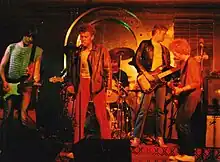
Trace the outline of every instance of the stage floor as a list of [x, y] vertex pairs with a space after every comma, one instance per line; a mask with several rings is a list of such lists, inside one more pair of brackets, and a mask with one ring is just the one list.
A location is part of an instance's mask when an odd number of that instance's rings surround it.
[[[61, 156], [63, 152], [65, 152], [67, 146], [56, 136], [44, 134], [43, 132], [38, 130], [34, 127], [25, 127], [20, 124], [16, 118], [6, 123], [5, 126], [0, 128], [0, 162], [9, 162], [13, 161], [24, 162], [70, 162], [75, 161]], [[172, 155], [176, 155], [178, 152], [178, 145], [174, 143], [167, 143], [168, 147], [164, 148], [159, 147], [155, 145], [142, 144], [138, 147], [134, 149], [131, 148], [131, 156], [132, 162], [149, 162], [153, 161], [158, 162], [168, 161], [168, 157]], [[220, 148], [197, 148], [195, 152], [196, 158], [199, 161], [220, 161]], [[30, 111], [30, 116], [34, 117]]]

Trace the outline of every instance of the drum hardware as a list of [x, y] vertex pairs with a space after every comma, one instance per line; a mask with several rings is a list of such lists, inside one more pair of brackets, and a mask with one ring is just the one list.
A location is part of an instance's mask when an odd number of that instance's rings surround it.
[[[167, 137], [164, 138], [170, 139], [172, 138], [173, 126], [175, 124], [177, 112], [178, 112], [178, 103], [175, 98], [171, 96], [170, 98], [166, 100], [165, 105], [166, 112], [165, 113], [166, 117], [165, 118], [167, 121], [167, 117], [168, 111], [171, 111], [171, 115], [170, 118], [168, 118], [170, 121], [170, 123], [167, 128], [169, 129], [168, 132]], [[171, 103], [171, 109], [169, 110], [166, 109], [169, 103], [170, 105]], [[166, 129], [165, 127], [164, 130]]]
[[[129, 127], [131, 122], [130, 113], [130, 106], [129, 108], [127, 103], [126, 105], [125, 99], [128, 95], [127, 91], [125, 89], [122, 85], [121, 78], [121, 70], [120, 70], [118, 78], [113, 78], [113, 83], [114, 81], [112, 88], [113, 86], [113, 93], [114, 95], [115, 96], [114, 92], [117, 92], [117, 100], [116, 99], [117, 107], [112, 109], [114, 115], [115, 112], [116, 114], [116, 121], [114, 125], [114, 128], [112, 132], [112, 138], [120, 139], [123, 138], [127, 138], [130, 133]], [[132, 49], [128, 48], [115, 48], [109, 52], [111, 56], [112, 59], [119, 60], [119, 66], [118, 68], [120, 69], [121, 61], [130, 58], [134, 55], [134, 51]]]
[[120, 60], [126, 60], [134, 56], [135, 54], [134, 50], [131, 49], [126, 47], [121, 47], [123, 48], [115, 48], [109, 51], [111, 58], [112, 59], [116, 60], [117, 59], [120, 57], [121, 57]]

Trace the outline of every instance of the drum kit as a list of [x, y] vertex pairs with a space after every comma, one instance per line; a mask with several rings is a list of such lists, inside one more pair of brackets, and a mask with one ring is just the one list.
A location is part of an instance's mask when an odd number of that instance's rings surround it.
[[[140, 88], [138, 88], [137, 84], [131, 88], [130, 86], [131, 82], [129, 85], [129, 89], [125, 91], [125, 87], [122, 86], [121, 79], [121, 70], [120, 70], [119, 71], [119, 76], [117, 79], [115, 78], [112, 79], [112, 91], [111, 95], [106, 97], [107, 104], [106, 106], [107, 112], [109, 116], [109, 123], [111, 128], [112, 134], [112, 138], [114, 139], [129, 138], [133, 129], [136, 115], [139, 108], [140, 102], [140, 96], [141, 92]], [[122, 60], [125, 60], [130, 58], [134, 56], [134, 52], [132, 49], [128, 48], [115, 48], [109, 51], [112, 60], [119, 60], [119, 70], [120, 66]]]

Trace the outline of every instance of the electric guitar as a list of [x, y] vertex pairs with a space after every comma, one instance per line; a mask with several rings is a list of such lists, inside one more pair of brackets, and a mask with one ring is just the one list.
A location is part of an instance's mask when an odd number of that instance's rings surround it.
[[165, 84], [166, 82], [162, 80], [165, 77], [171, 74], [180, 70], [180, 68], [179, 67], [173, 68], [170, 69], [163, 72], [164, 67], [158, 67], [157, 69], [151, 72], [147, 72], [155, 78], [155, 80], [151, 81], [148, 79], [147, 74], [143, 73], [139, 74], [137, 77], [137, 81], [141, 89], [144, 93], [150, 93], [156, 89], [156, 88]]
[[15, 79], [6, 78], [9, 85], [9, 90], [4, 90], [3, 88], [4, 92], [4, 98], [6, 98], [12, 95], [20, 95], [24, 89], [25, 87], [29, 86], [33, 86], [34, 82], [32, 78], [33, 78], [34, 72], [33, 73], [35, 65], [36, 64], [32, 63], [28, 66], [27, 71], [27, 75], [23, 76], [19, 77], [21, 78]]

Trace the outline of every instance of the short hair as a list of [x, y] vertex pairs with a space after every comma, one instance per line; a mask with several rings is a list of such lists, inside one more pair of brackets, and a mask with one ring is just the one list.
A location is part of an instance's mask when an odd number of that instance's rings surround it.
[[178, 54], [186, 55], [190, 55], [191, 48], [187, 40], [182, 38], [178, 38], [178, 39], [173, 40], [170, 45], [169, 47], [170, 51], [180, 53]]
[[78, 31], [79, 33], [84, 32], [88, 32], [92, 34], [90, 35], [95, 35], [96, 31], [94, 27], [90, 24], [83, 24], [79, 27]]
[[153, 27], [152, 32], [152, 36], [155, 35], [156, 31], [159, 30], [164, 31], [168, 31], [168, 28], [163, 25], [159, 24], [157, 24]]

